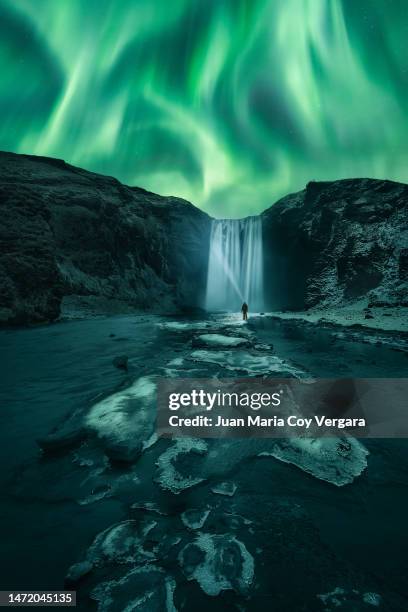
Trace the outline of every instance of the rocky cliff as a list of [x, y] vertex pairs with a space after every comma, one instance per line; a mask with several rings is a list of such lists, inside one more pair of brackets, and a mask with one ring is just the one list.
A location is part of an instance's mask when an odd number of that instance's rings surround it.
[[310, 182], [303, 191], [285, 197], [262, 214], [263, 224], [265, 259], [265, 283], [269, 308], [280, 309], [303, 309], [315, 306], [335, 307], [364, 298], [373, 305], [408, 305], [408, 186], [390, 181], [367, 179], [351, 179], [328, 182]]
[[62, 303], [72, 296], [82, 296], [86, 301], [102, 300], [104, 310], [147, 309], [165, 312], [202, 305], [206, 281], [210, 228], [211, 220], [207, 215], [186, 201], [172, 197], [162, 197], [138, 188], [124, 186], [114, 178], [99, 175], [70, 166], [61, 160], [0, 152], [0, 323], [20, 323], [50, 321], [59, 317]]
[[[110, 177], [94, 174], [69, 165], [61, 160], [0, 152], [0, 323], [13, 324], [56, 320], [63, 309], [76, 307], [79, 301], [104, 312], [145, 310], [167, 313], [203, 305], [206, 284], [211, 218], [188, 202], [175, 197], [162, 197], [138, 188], [131, 188]], [[408, 185], [368, 178], [327, 182], [311, 182], [303, 191], [286, 196], [262, 214], [264, 245], [264, 270], [267, 308], [301, 310], [316, 306], [334, 308], [363, 299], [373, 305], [407, 305], [408, 261]]]

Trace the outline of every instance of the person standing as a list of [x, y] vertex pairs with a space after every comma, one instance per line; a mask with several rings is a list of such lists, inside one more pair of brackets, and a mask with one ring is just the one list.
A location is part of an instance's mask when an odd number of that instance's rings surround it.
[[247, 321], [248, 319], [248, 306], [246, 302], [245, 302], [242, 304], [241, 311], [243, 315], [243, 320]]

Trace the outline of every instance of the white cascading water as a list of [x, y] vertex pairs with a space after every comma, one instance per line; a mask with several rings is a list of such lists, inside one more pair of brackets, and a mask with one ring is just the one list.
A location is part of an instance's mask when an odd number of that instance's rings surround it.
[[223, 310], [239, 312], [244, 301], [248, 303], [249, 311], [258, 312], [263, 309], [263, 257], [262, 234], [262, 222], [260, 217], [250, 217], [243, 219], [212, 220], [206, 299], [206, 308], [210, 311]]

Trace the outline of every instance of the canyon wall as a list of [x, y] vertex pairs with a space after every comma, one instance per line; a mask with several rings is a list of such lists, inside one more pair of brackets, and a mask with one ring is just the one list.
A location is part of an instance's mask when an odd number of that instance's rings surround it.
[[50, 321], [58, 317], [65, 302], [82, 303], [107, 312], [146, 309], [150, 311], [173, 312], [202, 305], [206, 283], [211, 218], [183, 199], [159, 196], [141, 189], [124, 186], [114, 178], [91, 173], [69, 165], [61, 160], [0, 152], [0, 322], [4, 324], [19, 324]]
[[316, 306], [336, 307], [363, 299], [374, 305], [408, 305], [407, 289], [408, 273], [408, 185], [388, 181], [368, 179], [349, 179], [330, 182], [310, 182], [303, 191], [284, 197], [262, 214], [265, 258], [265, 284], [268, 307], [272, 309], [304, 309]]
[[[55, 159], [0, 152], [0, 324], [23, 324], [56, 320], [63, 311], [71, 312], [83, 306], [97, 312], [178, 312], [203, 306], [206, 288], [211, 218], [188, 202], [174, 197], [163, 197], [138, 188], [127, 187], [115, 179], [82, 170]], [[286, 309], [301, 310], [316, 306], [334, 308], [363, 299], [373, 305], [407, 305], [408, 257], [408, 185], [366, 178], [328, 182], [310, 182], [303, 191], [286, 196], [262, 213], [264, 260], [265, 309]]]

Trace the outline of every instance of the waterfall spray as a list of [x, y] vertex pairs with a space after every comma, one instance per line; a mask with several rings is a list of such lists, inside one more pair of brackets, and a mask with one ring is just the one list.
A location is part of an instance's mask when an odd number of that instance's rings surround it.
[[259, 311], [263, 309], [263, 266], [262, 223], [260, 217], [249, 217], [245, 219], [234, 220], [230, 219], [222, 220], [213, 220], [211, 232], [207, 286], [206, 303], [207, 310], [226, 310], [239, 311], [242, 303], [246, 300], [251, 311]]

